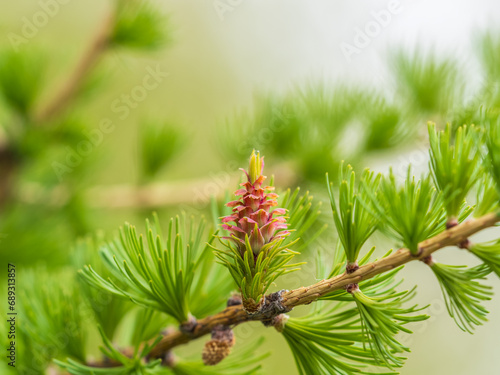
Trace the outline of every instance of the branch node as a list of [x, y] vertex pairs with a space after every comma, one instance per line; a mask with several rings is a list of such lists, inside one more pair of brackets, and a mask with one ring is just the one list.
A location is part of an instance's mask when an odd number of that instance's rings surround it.
[[227, 307], [241, 305], [242, 303], [242, 299], [240, 294], [234, 293], [227, 301]]
[[271, 324], [278, 332], [282, 333], [285, 326], [289, 318], [290, 317], [286, 314], [282, 314], [278, 315], [271, 320]]
[[455, 218], [450, 218], [446, 223], [446, 229], [449, 229], [454, 227], [458, 225], [459, 224], [457, 219]]
[[357, 291], [359, 291], [359, 285], [356, 283], [347, 284], [345, 288], [348, 293], [352, 294]]
[[[422, 255], [424, 251], [424, 248], [421, 246], [419, 246], [417, 251], [418, 252], [414, 253], [410, 251], [410, 255], [414, 258], [420, 258]], [[402, 250], [401, 248], [400, 250]]]
[[256, 315], [260, 314], [266, 302], [266, 296], [264, 296], [259, 300], [261, 301], [257, 302], [253, 299], [252, 298], [244, 299], [242, 300], [242, 304], [243, 308], [248, 315]]
[[198, 324], [198, 323], [195, 317], [191, 315], [189, 315], [188, 320], [185, 322], [181, 323], [179, 328], [181, 332], [186, 333], [184, 334], [190, 335], [194, 334], [194, 332]]
[[471, 245], [470, 239], [466, 238], [465, 239], [459, 242], [457, 246], [461, 249], [464, 249], [469, 250]]
[[288, 292], [288, 290], [282, 290], [277, 292], [270, 294], [266, 297], [265, 303], [263, 305], [259, 314], [259, 318], [265, 326], [272, 326], [273, 319], [277, 316], [281, 314], [286, 313], [292, 310], [292, 308], [288, 307], [283, 304], [283, 299], [282, 294]]
[[346, 266], [346, 273], [349, 274], [353, 273], [359, 269], [359, 266], [357, 262], [356, 261], [354, 262], [348, 262]]
[[423, 262], [429, 266], [432, 266], [434, 263], [433, 258], [430, 254], [429, 256], [427, 256], [421, 260]]

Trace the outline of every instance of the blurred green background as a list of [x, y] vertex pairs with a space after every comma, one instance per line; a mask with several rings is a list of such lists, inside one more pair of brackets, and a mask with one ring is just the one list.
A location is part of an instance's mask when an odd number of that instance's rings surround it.
[[[85, 81], [84, 88], [69, 105], [67, 111], [51, 122], [38, 124], [30, 116], [51, 102], [65, 83], [109, 13], [112, 1], [70, 1], [63, 5], [14, 55], [30, 57], [27, 66], [6, 61], [13, 48], [13, 34], [23, 35], [23, 25], [42, 9], [39, 1], [5, 2], [0, 13], [1, 87], [8, 87], [25, 68], [28, 91], [40, 86], [31, 108], [13, 112], [6, 93], [0, 105], [0, 146], [13, 152], [13, 157], [4, 157], [1, 185], [11, 187], [0, 209], [0, 258], [26, 269], [42, 264], [55, 272], [72, 259], [72, 246], [77, 238], [101, 229], [110, 235], [126, 221], [139, 225], [155, 209], [164, 219], [184, 209], [189, 214], [210, 216], [209, 198], [233, 190], [253, 147], [266, 156], [266, 175], [274, 174], [278, 188], [301, 186], [320, 200], [325, 200], [324, 172], [335, 173], [340, 160], [345, 159], [359, 168], [368, 167], [385, 172], [390, 164], [402, 178], [410, 161], [418, 173], [427, 169], [426, 121], [432, 120], [443, 126], [448, 120], [454, 126], [474, 122], [481, 104], [498, 109], [500, 98], [497, 82], [500, 78], [500, 4], [493, 1], [394, 2], [388, 1], [357, 2], [245, 1], [152, 1], [152, 10], [164, 18], [161, 23], [168, 37], [156, 48], [115, 48], [105, 53]], [[430, 320], [414, 327], [415, 334], [409, 338], [412, 352], [401, 374], [496, 374], [499, 367], [500, 304], [495, 300], [488, 305], [491, 321], [472, 336], [461, 332], [447, 315], [440, 290], [429, 270], [412, 263], [405, 269], [405, 285], [419, 284], [417, 302], [431, 305]], [[252, 334], [267, 336], [261, 352], [272, 350], [273, 355], [264, 361], [265, 373], [297, 373], [286, 342], [274, 332], [253, 323], [236, 328], [239, 344]], [[55, 163], [64, 163], [68, 156], [106, 118], [115, 126], [70, 172], [57, 175]], [[291, 289], [314, 282], [314, 268], [306, 265], [302, 276], [290, 275], [276, 286]], [[446, 249], [436, 257], [457, 264], [474, 264], [475, 260], [466, 253]], [[153, 90], [139, 90], [151, 69], [168, 73]], [[316, 246], [335, 247], [330, 210], [324, 209], [329, 228]], [[125, 105], [123, 95], [132, 95], [145, 91], [145, 98]], [[200, 353], [202, 342], [180, 349], [181, 353]], [[373, 242], [383, 249], [392, 247], [380, 234]], [[126, 116], [116, 108], [116, 101], [129, 108]], [[500, 282], [491, 276], [490, 284], [498, 289]], [[15, 172], [6, 173], [14, 158]], [[18, 73], [7, 69], [14, 65]]]

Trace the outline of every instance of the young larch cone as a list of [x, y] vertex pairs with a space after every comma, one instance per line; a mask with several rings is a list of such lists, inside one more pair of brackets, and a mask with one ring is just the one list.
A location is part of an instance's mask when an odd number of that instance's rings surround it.
[[219, 340], [213, 339], [205, 343], [202, 353], [202, 359], [204, 364], [212, 366], [217, 364], [229, 355], [231, 351], [231, 345], [226, 341]]
[[230, 354], [231, 350], [235, 343], [235, 337], [232, 329], [228, 326], [218, 325], [213, 328], [211, 335], [211, 340], [205, 343], [202, 353], [202, 360], [205, 365], [215, 365], [217, 364]]
[[[263, 186], [266, 176], [262, 175], [264, 164], [264, 158], [257, 152], [253, 151], [250, 160], [248, 172], [243, 170], [247, 177], [247, 181], [241, 184], [241, 188], [233, 194], [241, 199], [227, 203], [227, 207], [232, 207], [232, 214], [222, 218], [223, 228], [230, 232], [230, 236], [224, 238], [234, 243], [242, 258], [250, 245], [255, 261], [262, 251], [265, 257], [266, 253], [281, 243], [284, 238], [291, 233], [287, 230], [287, 225], [285, 215], [286, 209], [276, 208], [278, 195], [272, 192], [275, 188], [271, 186]], [[258, 311], [263, 301], [255, 301], [251, 298], [243, 298], [243, 305], [246, 311], [250, 313]]]

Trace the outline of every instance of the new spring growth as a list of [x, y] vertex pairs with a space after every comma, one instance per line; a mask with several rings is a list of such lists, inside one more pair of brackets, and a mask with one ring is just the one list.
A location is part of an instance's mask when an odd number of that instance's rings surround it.
[[[261, 187], [266, 177], [262, 173], [264, 166], [264, 160], [260, 156], [259, 152], [253, 151], [250, 159], [249, 168], [249, 172], [243, 170], [247, 177], [247, 182], [240, 184], [243, 188], [236, 191], [234, 196], [241, 196], [240, 200], [231, 201], [225, 205], [232, 208], [232, 214], [221, 219], [223, 223], [222, 227], [230, 232], [230, 237], [222, 237], [233, 242], [239, 248], [242, 258], [249, 245], [256, 258], [260, 252], [268, 250], [273, 247], [284, 238], [291, 233], [287, 230], [286, 218], [282, 215], [286, 214], [286, 209], [278, 208], [271, 210], [271, 208], [277, 206], [277, 201], [278, 195], [274, 193], [269, 193], [275, 189], [271, 186]], [[226, 224], [231, 222], [235, 224]]]
[[297, 264], [288, 264], [296, 253], [288, 249], [297, 240], [284, 244], [285, 238], [290, 235], [284, 214], [288, 211], [282, 208], [276, 208], [278, 195], [272, 192], [275, 187], [262, 185], [267, 177], [262, 175], [265, 161], [255, 151], [251, 154], [248, 172], [244, 171], [247, 179], [235, 193], [240, 199], [227, 203], [227, 206], [232, 208], [232, 214], [222, 218], [222, 228], [229, 232], [229, 236], [220, 238], [228, 241], [221, 241], [227, 250], [215, 249], [215, 254], [223, 265], [228, 268], [233, 278], [241, 291], [243, 307], [247, 312], [252, 314], [258, 312], [264, 302], [264, 294], [272, 283], [280, 276], [297, 269]]

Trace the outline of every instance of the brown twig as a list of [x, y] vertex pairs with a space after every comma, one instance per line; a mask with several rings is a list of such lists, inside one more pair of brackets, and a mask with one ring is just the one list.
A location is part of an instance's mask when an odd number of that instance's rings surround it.
[[[45, 123], [64, 111], [78, 93], [88, 74], [98, 61], [109, 45], [110, 36], [114, 25], [114, 12], [112, 12], [107, 17], [101, 28], [92, 41], [88, 51], [86, 52], [60, 90], [50, 102], [37, 113], [33, 115], [35, 125]], [[4, 134], [0, 134], [0, 209], [11, 198], [13, 190], [13, 184], [21, 162], [20, 158], [17, 157], [3, 135]]]
[[[213, 177], [207, 177], [199, 179], [152, 183], [147, 185], [140, 186], [124, 185], [96, 186], [91, 188], [84, 192], [84, 198], [92, 208], [120, 209], [129, 208], [153, 208], [174, 205], [188, 205], [193, 208], [208, 204], [212, 196], [222, 197], [226, 191], [226, 186], [236, 186], [241, 178], [241, 174], [229, 172]], [[18, 189], [16, 198], [26, 204], [46, 205], [57, 207], [65, 206], [70, 196], [69, 191], [62, 185], [52, 189], [48, 189], [37, 183], [26, 183]], [[282, 164], [275, 168], [279, 171], [278, 178], [282, 186], [293, 186], [296, 182], [296, 176], [288, 165]], [[218, 179], [224, 179], [223, 183]]]
[[[363, 280], [369, 279], [377, 275], [394, 269], [402, 265], [415, 260], [422, 260], [428, 257], [434, 252], [447, 246], [456, 245], [470, 236], [482, 230], [493, 226], [500, 221], [500, 212], [496, 213], [491, 213], [479, 218], [470, 220], [446, 230], [432, 238], [421, 243], [419, 247], [420, 251], [418, 256], [413, 256], [408, 249], [401, 249], [387, 257], [361, 267], [350, 274], [346, 273], [329, 279], [324, 280], [312, 285], [281, 293], [281, 304], [283, 309], [288, 310], [300, 305], [308, 304], [333, 291], [345, 288], [348, 285], [358, 283]], [[211, 332], [213, 328], [219, 324], [232, 326], [249, 321], [268, 321], [270, 318], [268, 309], [264, 314], [251, 315], [246, 314], [241, 305], [228, 307], [220, 313], [199, 320], [193, 332], [188, 334], [180, 331], [174, 331], [164, 336], [160, 342], [154, 347], [150, 354], [151, 358], [161, 357], [166, 352], [177, 346], [187, 343]], [[280, 314], [279, 310], [276, 315]]]
[[76, 67], [52, 100], [47, 103], [35, 116], [36, 122], [39, 124], [49, 121], [57, 115], [64, 112], [68, 106], [76, 96], [84, 83], [89, 73], [100, 59], [109, 46], [110, 38], [114, 24], [114, 12], [110, 12], [92, 41], [88, 49], [78, 63]]
[[[155, 183], [142, 186], [122, 185], [98, 186], [93, 187], [84, 192], [85, 201], [93, 208], [108, 209], [144, 209], [180, 205], [187, 205], [194, 208], [207, 205], [210, 201], [212, 195], [217, 198], [224, 196], [225, 189], [213, 185], [213, 181], [209, 177], [204, 179], [177, 181], [170, 183]], [[68, 189], [61, 185], [51, 189], [46, 188], [39, 184], [33, 183], [24, 183], [17, 192], [17, 199], [25, 204], [40, 205], [55, 207], [62, 207], [68, 203], [70, 196]], [[239, 177], [234, 174], [230, 180], [230, 184], [236, 185]]]

